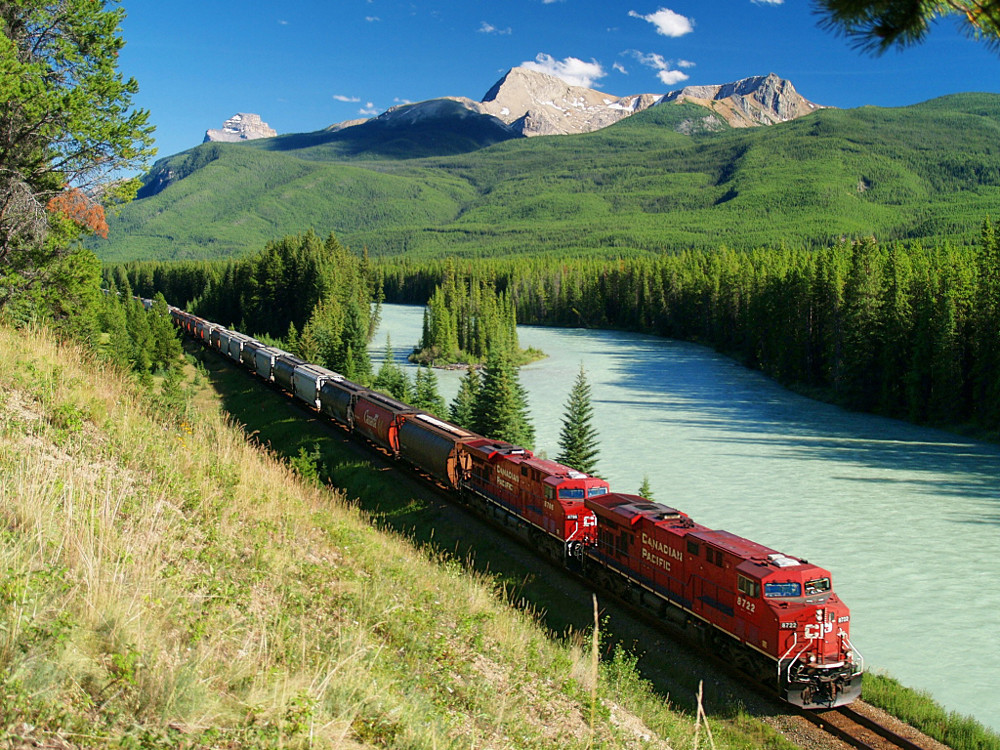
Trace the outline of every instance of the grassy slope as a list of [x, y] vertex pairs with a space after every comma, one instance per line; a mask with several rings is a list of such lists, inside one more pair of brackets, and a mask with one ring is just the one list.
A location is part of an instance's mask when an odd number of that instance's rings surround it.
[[[425, 138], [414, 143], [420, 158], [403, 158], [398, 132], [389, 140], [372, 128], [364, 140], [346, 145], [317, 133], [240, 145], [209, 144], [162, 162], [183, 175], [185, 161], [201, 166], [159, 194], [133, 203], [112, 225], [110, 240], [96, 248], [104, 259], [198, 257], [238, 254], [277, 236], [314, 227], [321, 233], [333, 230], [351, 246], [367, 245], [373, 253], [439, 255], [444, 253], [489, 254], [559, 250], [592, 253], [646, 252], [697, 246], [757, 247], [777, 243], [823, 242], [840, 235], [874, 234], [880, 238], [963, 236], [976, 233], [983, 216], [1000, 208], [1000, 96], [967, 93], [899, 109], [824, 110], [792, 122], [765, 128], [681, 135], [674, 128], [704, 111], [690, 104], [655, 107], [593, 134], [512, 140], [457, 155], [428, 156], [436, 146]], [[219, 158], [204, 166], [207, 150]]]
[[[367, 516], [336, 493], [301, 481], [276, 456], [254, 448], [220, 416], [212, 401], [180, 425], [151, 413], [140, 390], [75, 349], [59, 346], [44, 330], [25, 334], [0, 327], [0, 564], [5, 572], [0, 588], [0, 742], [17, 746], [32, 742], [98, 747], [364, 747], [689, 747], [693, 739], [692, 721], [672, 711], [622, 661], [604, 663], [597, 688], [597, 720], [590, 732], [591, 668], [585, 647], [553, 641], [531, 616], [506, 606], [499, 583], [371, 525]], [[780, 739], [740, 715], [715, 727], [717, 747], [786, 747]], [[384, 494], [398, 493], [390, 476], [357, 460], [342, 472]], [[286, 429], [304, 440], [303, 423], [286, 417]]]

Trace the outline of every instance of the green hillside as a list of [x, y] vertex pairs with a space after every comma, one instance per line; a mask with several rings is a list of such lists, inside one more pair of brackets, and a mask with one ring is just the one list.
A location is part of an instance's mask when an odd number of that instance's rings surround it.
[[982, 218], [1000, 207], [1000, 95], [963, 93], [904, 108], [825, 109], [791, 122], [764, 128], [712, 131], [704, 128], [705, 109], [689, 104], [661, 105], [593, 134], [504, 140], [481, 120], [453, 117], [408, 129], [371, 124], [333, 133], [304, 134], [245, 144], [206, 144], [157, 163], [141, 196], [113, 222], [109, 239], [94, 248], [105, 260], [217, 257], [244, 253], [277, 236], [312, 228], [322, 235], [332, 231], [347, 244], [382, 255], [498, 254], [553, 251], [592, 254], [672, 251], [692, 247], [757, 247], [780, 243], [825, 244], [837, 236], [874, 235], [879, 238], [974, 238]]

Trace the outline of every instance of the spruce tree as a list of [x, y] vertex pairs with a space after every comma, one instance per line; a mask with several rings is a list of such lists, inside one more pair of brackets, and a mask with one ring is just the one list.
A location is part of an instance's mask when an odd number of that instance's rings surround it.
[[373, 388], [405, 403], [412, 403], [414, 395], [412, 386], [405, 372], [394, 360], [394, 354], [389, 336], [387, 334], [385, 357], [372, 384]]
[[430, 368], [424, 365], [419, 367], [415, 378], [414, 399], [411, 405], [416, 408], [421, 409], [436, 417], [443, 417], [447, 412], [447, 405], [438, 390], [437, 378]]
[[475, 430], [486, 437], [507, 441], [528, 449], [533, 447], [535, 434], [529, 418], [526, 394], [518, 379], [517, 371], [505, 353], [491, 352], [486, 368], [481, 389], [476, 400], [476, 423]]
[[582, 365], [571, 390], [566, 406], [559, 443], [560, 452], [556, 460], [576, 470], [591, 474], [595, 473], [597, 457], [599, 452], [597, 431], [593, 425], [593, 409], [591, 401], [591, 388], [586, 378], [584, 369]]
[[653, 500], [653, 495], [648, 475], [649, 474], [643, 476], [643, 480], [641, 486], [639, 487], [638, 494], [642, 497], [648, 500]]
[[449, 408], [449, 418], [454, 424], [474, 431], [476, 423], [476, 414], [475, 410], [476, 402], [481, 386], [481, 381], [477, 367], [469, 365], [465, 376], [461, 379], [458, 391]]

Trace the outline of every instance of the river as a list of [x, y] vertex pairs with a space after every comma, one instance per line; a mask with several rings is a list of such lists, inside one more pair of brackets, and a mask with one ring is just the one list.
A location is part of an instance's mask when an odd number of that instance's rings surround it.
[[[926, 690], [948, 709], [971, 715], [1000, 731], [1000, 447], [897, 421], [847, 411], [799, 396], [703, 346], [637, 334], [604, 331], [518, 326], [521, 345], [539, 348], [550, 356], [520, 370], [536, 431], [535, 453], [555, 457], [568, 393], [582, 363], [593, 392], [594, 422], [600, 433], [599, 473], [618, 491], [635, 493], [647, 475], [655, 501], [676, 507], [706, 526], [725, 529], [832, 570], [835, 588], [852, 611], [852, 639], [865, 658], [866, 668], [887, 672], [912, 688]], [[420, 337], [423, 308], [386, 304], [371, 353], [375, 368], [384, 356], [385, 334], [389, 331], [396, 358], [400, 363]], [[457, 389], [461, 372], [437, 371], [441, 394], [450, 402]]]

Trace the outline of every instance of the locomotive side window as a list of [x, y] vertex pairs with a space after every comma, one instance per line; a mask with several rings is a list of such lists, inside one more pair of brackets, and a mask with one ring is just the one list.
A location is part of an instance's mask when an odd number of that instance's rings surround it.
[[826, 577], [805, 582], [805, 592], [807, 596], [830, 591], [830, 579]]
[[723, 567], [723, 556], [721, 551], [708, 547], [706, 549], [706, 559], [711, 563], [719, 567]]
[[555, 490], [550, 486], [545, 486], [544, 491], [545, 498], [551, 500], [555, 499]]
[[738, 588], [741, 593], [749, 597], [756, 598], [760, 596], [760, 583], [739, 574], [738, 579]]
[[772, 582], [764, 584], [764, 591], [765, 597], [774, 598], [779, 598], [796, 597], [801, 596], [801, 584], [798, 582]]
[[699, 543], [688, 540], [687, 543], [687, 550], [689, 554], [694, 555], [699, 555]]

